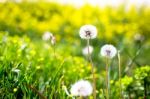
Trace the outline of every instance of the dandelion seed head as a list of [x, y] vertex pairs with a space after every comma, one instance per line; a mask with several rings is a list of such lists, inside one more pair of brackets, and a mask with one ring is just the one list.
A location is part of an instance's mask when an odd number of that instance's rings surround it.
[[43, 40], [46, 41], [50, 40], [50, 39], [53, 35], [53, 34], [47, 31], [47, 32], [44, 33], [42, 37]]
[[101, 51], [100, 50], [101, 55], [108, 58], [112, 58], [116, 56], [117, 50], [114, 46], [110, 44], [105, 44], [107, 45], [102, 46]]
[[97, 34], [97, 30], [95, 26], [91, 25], [85, 25], [81, 27], [79, 33], [79, 34], [82, 39], [92, 39], [96, 38]]
[[53, 46], [56, 42], [56, 39], [54, 35], [53, 34], [49, 32], [45, 32], [42, 37], [43, 40], [46, 41], [50, 40], [50, 41]]
[[76, 96], [87, 96], [91, 95], [93, 90], [92, 86], [90, 82], [85, 80], [81, 80], [72, 85], [71, 90], [71, 95]]
[[83, 48], [82, 52], [84, 56], [85, 54], [85, 56], [89, 54], [92, 54], [93, 50], [93, 47], [89, 45], [90, 46], [85, 46], [87, 47]]

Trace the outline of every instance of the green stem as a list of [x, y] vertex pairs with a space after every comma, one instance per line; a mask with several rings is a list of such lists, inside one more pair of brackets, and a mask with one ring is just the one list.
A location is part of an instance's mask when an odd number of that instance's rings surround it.
[[34, 92], [38, 94], [40, 98], [41, 99], [48, 99], [34, 87], [31, 85], [25, 85]]
[[79, 96], [81, 97], [78, 99], [84, 99], [83, 96]]
[[93, 80], [93, 98], [96, 99], [96, 81], [95, 77], [94, 68], [93, 62], [91, 56], [89, 52], [89, 48], [90, 42], [88, 38], [87, 42], [88, 50], [88, 58], [90, 62], [91, 66], [91, 70], [92, 74], [93, 78], [92, 76]]
[[147, 99], [147, 92], [146, 83], [146, 79], [144, 79], [144, 99]]
[[106, 98], [109, 99], [109, 76], [108, 78], [109, 74], [108, 76], [109, 72], [108, 70], [109, 64], [108, 58], [106, 58], [106, 59]]
[[121, 63], [120, 52], [118, 50], [118, 60], [119, 72], [119, 85], [120, 95], [120, 99], [123, 99], [122, 93], [122, 89], [121, 76]]
[[56, 45], [54, 43], [53, 47], [54, 57], [56, 60]]

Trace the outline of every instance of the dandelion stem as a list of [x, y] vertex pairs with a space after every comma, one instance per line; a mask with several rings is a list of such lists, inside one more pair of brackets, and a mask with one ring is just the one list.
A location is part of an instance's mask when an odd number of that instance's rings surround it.
[[109, 80], [108, 76], [109, 72], [108, 70], [109, 62], [107, 57], [106, 60], [106, 98], [109, 99]]
[[118, 51], [118, 60], [119, 72], [119, 85], [120, 95], [120, 99], [123, 99], [122, 93], [122, 89], [121, 76], [121, 64], [120, 51]]
[[78, 99], [84, 99], [83, 96], [79, 96], [81, 97]]
[[147, 92], [146, 83], [146, 79], [144, 79], [144, 99], [147, 99]]
[[34, 87], [31, 85], [26, 85], [27, 87], [31, 89], [31, 90], [39, 95], [40, 99], [47, 99], [45, 96]]
[[93, 62], [90, 54], [89, 51], [90, 40], [88, 38], [87, 42], [88, 50], [88, 58], [90, 62], [91, 66], [91, 70], [92, 74], [93, 78], [92, 76], [93, 80], [93, 98], [96, 99], [96, 81], [95, 77], [94, 68]]
[[53, 47], [54, 57], [56, 60], [56, 45], [54, 43]]

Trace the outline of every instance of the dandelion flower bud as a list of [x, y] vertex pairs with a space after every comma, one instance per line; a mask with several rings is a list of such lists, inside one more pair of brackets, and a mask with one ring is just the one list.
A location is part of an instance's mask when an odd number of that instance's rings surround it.
[[93, 90], [92, 86], [90, 82], [85, 80], [81, 80], [72, 85], [71, 90], [71, 95], [76, 96], [85, 96], [83, 97], [91, 95]]
[[82, 51], [83, 55], [84, 55], [87, 56], [85, 55], [92, 54], [93, 50], [93, 47], [91, 46], [87, 46], [84, 48], [83, 49]]
[[91, 25], [85, 25], [81, 27], [79, 33], [79, 34], [82, 39], [92, 39], [96, 38], [97, 34], [97, 30], [95, 26]]
[[56, 41], [56, 40], [55, 36], [51, 36], [50, 40], [51, 38], [51, 44], [54, 45], [55, 45]]
[[56, 43], [56, 39], [54, 35], [53, 34], [49, 32], [45, 32], [42, 37], [43, 40], [46, 41], [50, 40], [52, 45], [54, 45]]
[[144, 36], [138, 33], [134, 35], [134, 40], [137, 41], [143, 41], [144, 40]]
[[53, 35], [53, 34], [47, 31], [47, 32], [44, 33], [42, 37], [42, 38], [44, 41], [48, 41]]
[[102, 52], [100, 52], [102, 56], [109, 58], [112, 58], [116, 56], [117, 50], [114, 46], [110, 44], [105, 44], [107, 45], [102, 46], [101, 51]]

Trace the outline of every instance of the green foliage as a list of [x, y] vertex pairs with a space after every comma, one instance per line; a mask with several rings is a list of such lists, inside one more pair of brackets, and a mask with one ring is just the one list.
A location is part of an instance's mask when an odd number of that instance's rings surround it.
[[[149, 82], [150, 77], [150, 66], [143, 66], [139, 68], [138, 67], [135, 71], [134, 69], [134, 73], [133, 75], [135, 76], [126, 76], [121, 79], [123, 92], [124, 96], [124, 97], [128, 98], [126, 97], [136, 98], [140, 98], [144, 97], [144, 90], [147, 90], [147, 95], [148, 97], [146, 98], [149, 98], [149, 92], [150, 88], [149, 90], [150, 86], [149, 87], [150, 81]], [[112, 83], [113, 87], [112, 88], [112, 92], [117, 93], [116, 97], [115, 95], [114, 98], [117, 98], [119, 95], [120, 94], [116, 92], [119, 91], [119, 81], [114, 82], [116, 83]], [[144, 81], [146, 85], [145, 89], [144, 87]]]
[[[39, 97], [39, 93], [34, 90], [37, 90], [45, 96], [51, 98], [53, 97], [58, 98], [62, 97], [62, 95], [65, 97], [64, 91], [61, 89], [63, 83], [64, 83], [70, 87], [70, 83], [74, 83], [77, 79], [84, 78], [90, 79], [89, 68], [86, 69], [84, 64], [83, 64], [85, 60], [83, 58], [70, 56], [66, 57], [60, 54], [59, 51], [56, 54], [57, 58], [55, 58], [53, 54], [53, 50], [51, 46], [45, 42], [41, 41], [37, 43], [38, 42], [31, 42], [30, 38], [29, 38], [25, 36], [21, 38], [17, 36], [12, 37], [7, 35], [3, 35], [2, 37], [1, 35], [0, 48], [0, 56], [1, 54], [0, 60], [1, 64], [0, 65], [0, 90], [1, 98], [13, 98], [22, 97], [27, 98]], [[81, 72], [77, 76], [76, 72]], [[42, 47], [43, 49], [40, 48]]]
[[150, 66], [143, 66], [143, 67], [136, 69], [135, 74], [135, 78], [139, 80], [142, 80], [147, 79], [147, 82], [149, 80], [150, 76]]

